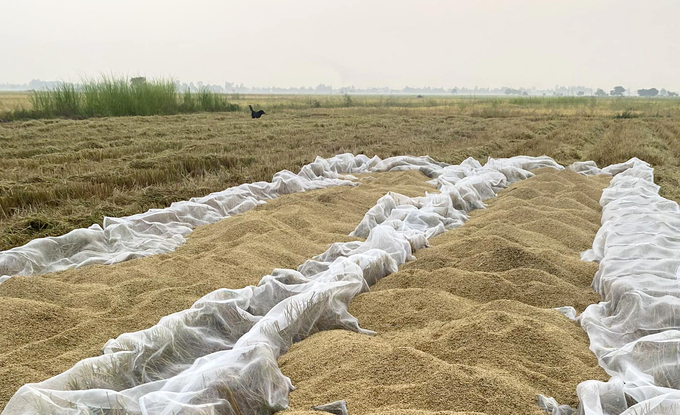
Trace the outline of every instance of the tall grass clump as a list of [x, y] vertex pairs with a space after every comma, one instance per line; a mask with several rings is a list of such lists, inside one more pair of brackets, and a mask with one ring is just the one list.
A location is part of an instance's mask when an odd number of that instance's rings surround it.
[[234, 111], [239, 111], [239, 105], [230, 103], [225, 95], [206, 90], [180, 93], [174, 80], [163, 79], [146, 81], [142, 78], [117, 78], [104, 76], [96, 80], [88, 79], [79, 84], [63, 83], [54, 88], [38, 91], [33, 91], [30, 99], [33, 109], [12, 113], [9, 118], [48, 118], [55, 117], [78, 118], [125, 116], [171, 115], [180, 113]]
[[73, 117], [78, 115], [80, 105], [78, 93], [73, 84], [62, 84], [57, 87], [48, 91], [33, 91], [30, 100], [34, 110], [41, 114], [58, 114], [67, 117]]
[[206, 89], [193, 93], [187, 90], [182, 94], [182, 98], [179, 109], [182, 113], [199, 112], [215, 112], [238, 111], [241, 107], [237, 104], [230, 103], [225, 95], [215, 93]]
[[178, 113], [177, 86], [172, 80], [155, 80], [147, 82], [132, 82], [128, 79], [103, 77], [99, 80], [90, 80], [82, 84], [80, 91], [82, 110], [82, 115], [87, 117], [104, 116], [160, 115], [173, 114]]

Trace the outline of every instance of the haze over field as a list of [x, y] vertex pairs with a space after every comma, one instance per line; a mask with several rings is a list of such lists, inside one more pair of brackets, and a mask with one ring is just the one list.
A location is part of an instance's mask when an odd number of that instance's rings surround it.
[[500, 86], [550, 88], [558, 84], [610, 88], [620, 84], [631, 90], [653, 87], [680, 90], [676, 68], [680, 67], [680, 24], [680, 2], [673, 0], [635, 1], [631, 0], [511, 1], [491, 0], [480, 2], [458, 1], [314, 1], [310, 0], [241, 2], [210, 0], [171, 3], [158, 0], [137, 1], [35, 0], [22, 1], [0, 0], [0, 37], [4, 38], [0, 82], [25, 83], [32, 79], [78, 80], [79, 76], [106, 73], [171, 77], [219, 84], [228, 81], [254, 86], [312, 86], [322, 83], [341, 86], [402, 88], [406, 86]]

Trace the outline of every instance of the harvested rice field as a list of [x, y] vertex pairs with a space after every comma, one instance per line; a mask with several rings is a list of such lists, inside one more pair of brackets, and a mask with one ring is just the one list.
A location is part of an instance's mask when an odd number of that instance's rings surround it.
[[634, 2], [505, 2], [387, 1], [360, 2], [299, 1], [295, 8], [288, 2], [87, 2], [9, 1], [0, 8], [0, 30], [9, 61], [0, 66], [0, 415], [680, 415], [680, 52], [680, 1]]
[[[240, 184], [271, 179], [273, 174], [285, 168], [295, 172], [318, 156], [327, 157], [346, 152], [384, 157], [399, 155], [431, 155], [440, 161], [456, 164], [471, 156], [483, 161], [488, 157], [533, 156], [548, 155], [565, 166], [575, 161], [594, 160], [600, 167], [638, 157], [652, 164], [663, 196], [680, 201], [680, 100], [604, 99], [470, 99], [463, 97], [439, 100], [392, 97], [394, 106], [386, 106], [381, 97], [356, 99], [362, 106], [343, 108], [309, 108], [309, 97], [287, 97], [285, 105], [268, 97], [244, 96], [238, 101], [245, 109], [248, 103], [257, 103], [268, 110], [267, 116], [255, 121], [243, 112], [163, 116], [94, 118], [82, 120], [54, 119], [0, 122], [0, 232], [0, 251], [20, 246], [37, 237], [55, 236], [102, 221], [105, 216], [127, 216]], [[633, 118], [616, 118], [629, 109]]]
[[[575, 104], [538, 108], [512, 100], [436, 103], [426, 106], [380, 107], [365, 101], [361, 107], [303, 109], [281, 105], [256, 122], [239, 113], [141, 117], [17, 121], [0, 124], [1, 155], [0, 206], [0, 405], [3, 415], [63, 413], [68, 409], [86, 413], [309, 414], [314, 406], [345, 400], [349, 414], [542, 414], [536, 400], [540, 394], [574, 408], [583, 404], [584, 393], [601, 400], [601, 408], [585, 414], [657, 414], [641, 406], [655, 397], [656, 386], [676, 388], [673, 333], [675, 252], [679, 233], [680, 155], [675, 100], [660, 109], [643, 100], [623, 118], [618, 115], [626, 99], [585, 107]], [[635, 389], [639, 378], [610, 381], [610, 374], [629, 364], [615, 359], [630, 359], [655, 383]], [[577, 163], [572, 170], [559, 166], [592, 159], [601, 167], [639, 157], [604, 169]], [[77, 229], [103, 220], [138, 213], [160, 208], [135, 217], [103, 221], [103, 228]], [[310, 163], [316, 155], [326, 157], [345, 152], [379, 155], [375, 159], [347, 154]], [[43, 243], [40, 237], [62, 235], [75, 228], [74, 236]], [[672, 394], [658, 405], [664, 409], [676, 404]], [[399, 157], [404, 154], [431, 155], [436, 159]], [[579, 319], [561, 308], [573, 307]]]

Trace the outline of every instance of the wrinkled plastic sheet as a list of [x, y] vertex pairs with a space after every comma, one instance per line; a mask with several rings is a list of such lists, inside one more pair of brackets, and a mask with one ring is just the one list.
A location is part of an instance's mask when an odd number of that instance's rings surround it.
[[[602, 225], [594, 240], [592, 249], [582, 253], [582, 259], [600, 263], [592, 284], [593, 289], [601, 295], [604, 301], [589, 306], [577, 319], [589, 336], [593, 353], [597, 356], [599, 363], [612, 378], [608, 382], [588, 381], [581, 383], [577, 389], [579, 400], [578, 414], [587, 415], [637, 415], [680, 414], [680, 302], [680, 283], [678, 279], [680, 264], [680, 210], [677, 204], [658, 195], [659, 187], [653, 183], [653, 169], [646, 162], [633, 158], [627, 162], [603, 168], [601, 173], [614, 175], [609, 187], [604, 190], [599, 203], [603, 206]], [[554, 415], [568, 414], [571, 409], [551, 402], [546, 409]]]
[[96, 224], [86, 229], [77, 229], [61, 236], [36, 239], [23, 246], [0, 252], [0, 283], [13, 275], [32, 275], [58, 271], [93, 264], [111, 264], [135, 258], [172, 251], [185, 242], [185, 236], [198, 226], [212, 223], [246, 211], [281, 195], [335, 186], [356, 185], [351, 175], [345, 176], [338, 173], [360, 172], [367, 169], [366, 165], [376, 161], [363, 156], [340, 155], [327, 160], [319, 158], [313, 163], [304, 166], [298, 174], [285, 170], [275, 174], [271, 182], [259, 182], [237, 186], [202, 197], [174, 203], [163, 209], [153, 209], [143, 213], [121, 218], [104, 217], [103, 226]]
[[381, 278], [396, 271], [399, 265], [414, 258], [413, 251], [426, 246], [430, 237], [463, 224], [469, 210], [484, 206], [483, 201], [511, 183], [533, 175], [526, 169], [542, 167], [563, 168], [548, 157], [515, 157], [507, 159], [491, 159], [483, 166], [472, 158], [456, 166], [449, 166], [426, 157], [396, 157], [384, 160], [342, 154], [328, 160], [320, 159], [302, 169], [300, 176], [307, 180], [319, 180], [315, 186], [325, 183], [341, 184], [338, 174], [414, 169], [426, 172], [441, 192], [413, 198], [390, 192], [369, 211], [353, 233], [366, 240], [333, 244], [323, 253], [301, 265], [297, 270], [278, 269], [263, 278], [258, 285], [236, 290], [220, 289], [206, 295], [188, 309], [162, 318], [156, 326], [137, 332], [124, 334], [106, 343], [102, 355], [81, 361], [68, 371], [40, 383], [23, 385], [8, 403], [3, 414], [258, 414], [269, 414], [287, 407], [292, 384], [278, 369], [277, 360], [291, 345], [320, 330], [340, 328], [368, 334], [348, 312], [348, 302]]

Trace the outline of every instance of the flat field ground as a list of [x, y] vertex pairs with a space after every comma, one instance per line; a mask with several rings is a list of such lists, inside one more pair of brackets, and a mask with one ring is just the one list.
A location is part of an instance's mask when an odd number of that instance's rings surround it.
[[[76, 120], [44, 119], [0, 124], [0, 250], [20, 245], [35, 237], [60, 234], [114, 216], [132, 214], [246, 182], [269, 179], [283, 168], [295, 171], [316, 157], [349, 152], [387, 157], [400, 154], [427, 155], [455, 164], [470, 156], [477, 158], [548, 154], [563, 164], [591, 159], [603, 166], [636, 156], [653, 163], [664, 195], [680, 201], [680, 100], [516, 99], [234, 96], [236, 102], [265, 108], [267, 116], [253, 121], [247, 112]], [[429, 413], [452, 409], [500, 414], [539, 413], [533, 402], [537, 393], [551, 394], [562, 403], [576, 404], [575, 385], [585, 379], [607, 379], [589, 350], [586, 334], [551, 308], [569, 304], [581, 309], [598, 299], [589, 286], [597, 264], [580, 262], [579, 252], [589, 247], [600, 222], [599, 196], [607, 178], [589, 178], [565, 171], [544, 173], [506, 189], [483, 210], [474, 212], [465, 227], [432, 239], [432, 247], [353, 301], [351, 311], [366, 327], [380, 332], [375, 338], [338, 331], [321, 332], [295, 345], [279, 362], [285, 375], [292, 377], [298, 389], [291, 396], [292, 415], [317, 404], [344, 398], [356, 414], [401, 413], [417, 409]], [[367, 210], [389, 189], [414, 197], [430, 189], [418, 172], [382, 173], [356, 187], [342, 187], [285, 196], [236, 217], [197, 229], [183, 246], [173, 252], [107, 266], [92, 266], [39, 276], [11, 278], [0, 286], [0, 359], [0, 410], [21, 385], [57, 375], [81, 359], [98, 355], [106, 339], [152, 326], [163, 316], [190, 306], [199, 297], [219, 287], [237, 288], [255, 283], [274, 267], [295, 267], [333, 242], [351, 240], [348, 235]]]
[[[295, 171], [319, 155], [325, 157], [348, 152], [386, 157], [405, 154], [428, 155], [445, 162], [458, 163], [471, 155], [483, 162], [487, 156], [548, 155], [565, 165], [578, 160], [594, 160], [601, 166], [638, 156], [653, 165], [664, 196], [680, 201], [680, 100], [623, 98], [476, 98], [466, 97], [270, 96], [237, 94], [229, 97], [245, 109], [249, 103], [268, 112], [262, 119], [252, 119], [245, 110], [241, 112], [142, 117], [93, 118], [84, 120], [46, 119], [0, 123], [0, 251], [21, 245], [36, 237], [61, 235], [73, 229], [101, 222], [104, 216], [125, 216], [247, 182], [270, 179], [274, 173], [285, 168]], [[29, 103], [27, 93], [0, 93], [0, 108], [11, 108], [18, 102]]]
[[25, 109], [30, 108], [31, 104], [30, 99], [30, 94], [26, 92], [0, 91], [0, 114], [6, 111], [10, 111], [18, 109]]

